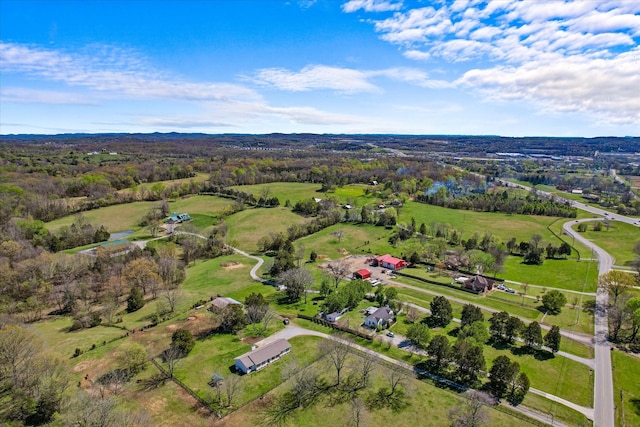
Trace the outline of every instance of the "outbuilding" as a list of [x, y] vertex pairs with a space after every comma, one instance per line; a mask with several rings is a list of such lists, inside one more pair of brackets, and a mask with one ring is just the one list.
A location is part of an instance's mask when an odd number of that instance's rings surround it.
[[399, 259], [392, 256], [388, 254], [381, 256], [377, 257], [374, 261], [374, 265], [391, 270], [398, 270], [407, 266], [409, 264], [405, 260]]
[[354, 279], [358, 279], [365, 280], [371, 278], [371, 273], [369, 270], [365, 269], [361, 269], [355, 272], [354, 271], [353, 277]]

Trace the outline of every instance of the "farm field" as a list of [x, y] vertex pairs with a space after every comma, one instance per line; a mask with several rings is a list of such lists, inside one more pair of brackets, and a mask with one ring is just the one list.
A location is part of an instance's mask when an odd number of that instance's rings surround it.
[[[208, 313], [190, 310], [195, 302], [223, 295], [242, 301], [252, 292], [262, 293], [275, 307], [279, 314], [294, 318], [297, 313], [316, 314], [320, 308], [317, 294], [310, 294], [307, 303], [283, 304], [277, 289], [253, 281], [248, 274], [256, 261], [235, 254], [210, 260], [199, 260], [188, 266], [186, 279], [182, 285], [183, 295], [172, 318], [143, 333], [123, 338], [123, 330], [99, 326], [84, 334], [65, 332], [72, 320], [65, 318], [39, 324], [39, 330], [63, 356], [69, 357], [76, 347], [85, 351], [74, 363], [86, 362], [83, 367], [96, 365], [101, 356], [111, 359], [123, 342], [140, 342], [154, 356], [169, 344], [170, 329], [185, 323], [188, 316], [207, 319]], [[304, 266], [313, 272], [317, 282], [312, 288], [317, 288], [324, 274], [318, 267], [321, 263], [346, 256], [390, 253], [400, 257], [409, 246], [403, 243], [395, 247], [388, 241], [395, 230], [363, 224], [340, 223], [294, 242], [294, 246], [304, 245]], [[511, 237], [527, 240], [534, 234], [541, 234], [546, 241], [559, 242], [547, 228], [556, 226], [552, 218], [456, 211], [410, 202], [399, 210], [400, 216], [407, 224], [413, 216], [417, 223], [446, 222], [469, 237], [472, 230], [491, 230], [496, 237], [504, 241]], [[532, 386], [585, 406], [591, 406], [593, 386], [590, 370], [585, 366], [561, 357], [542, 360], [516, 346], [512, 349], [485, 348], [486, 364], [502, 353], [519, 362], [532, 381]], [[570, 304], [573, 291], [594, 292], [597, 276], [596, 263], [576, 260], [546, 260], [542, 266], [528, 266], [520, 263], [520, 257], [510, 255], [500, 276], [516, 282], [526, 282], [540, 287], [528, 287], [527, 296], [540, 296], [545, 286], [565, 289]], [[578, 332], [591, 333], [593, 326], [593, 317], [567, 305], [558, 316], [543, 316], [535, 299], [500, 292], [480, 296], [399, 276], [393, 280], [425, 290], [477, 304]], [[187, 362], [177, 366], [176, 376], [204, 398], [211, 399], [215, 390], [206, 384], [214, 372], [229, 376], [234, 357], [247, 351], [251, 346], [241, 340], [244, 332], [236, 336], [215, 334], [198, 341]], [[287, 208], [248, 208], [225, 218], [229, 242], [248, 252], [257, 253], [259, 238], [276, 232], [285, 232], [290, 224], [308, 221]], [[243, 393], [239, 401], [250, 405], [226, 418], [225, 425], [233, 425], [235, 419], [245, 422], [253, 416], [248, 409], [260, 404], [252, 401], [257, 397], [283, 388], [282, 370], [285, 363], [244, 378]], [[206, 233], [218, 220], [218, 216], [233, 201], [213, 196], [192, 196], [169, 203], [171, 211], [190, 213], [194, 219], [190, 224]], [[108, 207], [85, 213], [89, 221], [98, 224], [104, 221], [113, 226], [137, 231], [133, 238], [144, 236], [143, 231], [131, 219], [143, 217], [154, 202], [139, 202], [121, 206], [119, 212]], [[433, 407], [448, 408], [458, 397], [455, 393], [435, 388], [442, 396], [434, 396], [431, 383], [416, 381], [416, 391], [432, 397], [416, 399], [418, 410], [434, 411]], [[295, 413], [290, 421], [296, 425], [312, 425], [317, 415], [343, 417], [347, 407], [318, 405]], [[148, 325], [158, 306], [151, 301], [134, 313], [121, 313], [123, 327], [136, 330]], [[185, 397], [173, 401], [168, 397], [170, 384], [144, 395], [133, 387], [126, 389], [125, 395], [137, 395], [142, 403], [156, 398], [170, 405], [184, 405]], [[313, 365], [318, 338], [300, 337], [292, 340], [294, 351], [305, 355], [301, 363]], [[363, 203], [372, 199], [364, 195], [365, 186], [349, 186], [332, 193], [342, 200], [358, 200], [352, 203]], [[399, 287], [399, 298], [428, 308], [433, 295]], [[364, 343], [383, 353], [415, 364], [420, 358], [382, 344]], [[272, 194], [294, 194], [299, 198], [311, 197], [315, 190], [297, 188], [298, 184], [271, 187]], [[585, 357], [593, 357], [592, 349], [564, 338], [561, 349]], [[558, 419], [570, 420], [572, 425], [582, 425], [581, 415], [549, 404], [547, 412], [556, 411]], [[449, 284], [451, 277], [438, 277], [422, 268], [411, 268], [404, 272]], [[380, 409], [375, 416], [403, 426], [401, 414]], [[346, 314], [340, 321], [354, 328], [364, 317], [355, 310]], [[200, 425], [201, 419], [187, 410], [176, 408], [193, 425]], [[509, 425], [515, 418], [492, 409], [501, 425]], [[47, 224], [54, 229], [72, 223], [72, 216]], [[392, 330], [401, 335], [406, 334], [407, 325], [401, 319]], [[452, 302], [454, 317], [460, 317], [463, 304]], [[448, 423], [446, 410], [433, 418], [444, 425]], [[307, 261], [312, 250], [319, 256], [315, 265]], [[458, 326], [453, 323], [439, 333], [451, 333]], [[282, 327], [279, 322], [268, 330], [271, 334]], [[364, 300], [359, 309], [373, 304]], [[140, 377], [152, 376], [148, 368]], [[551, 377], [559, 379], [552, 384], [546, 380]], [[540, 404], [535, 398], [528, 398], [535, 405]], [[309, 326], [325, 332], [325, 327]], [[484, 311], [485, 321], [492, 315]], [[590, 385], [576, 388], [575, 383]], [[163, 240], [151, 245], [164, 245]], [[341, 286], [348, 286], [348, 281], [343, 281]]]
[[290, 209], [279, 207], [276, 208], [250, 208], [237, 213], [227, 218], [226, 223], [229, 228], [228, 234], [230, 243], [234, 241], [238, 248], [251, 253], [257, 252], [258, 248], [257, 243], [261, 237], [267, 236], [271, 233], [286, 232], [288, 226], [294, 223], [303, 223], [307, 220], [296, 214], [292, 213]]
[[597, 286], [598, 270], [598, 265], [596, 261], [578, 261], [571, 259], [564, 260], [560, 259], [545, 259], [542, 265], [529, 265], [522, 263], [522, 258], [517, 256], [508, 256], [504, 266], [504, 270], [499, 275], [512, 281], [531, 284], [544, 287], [564, 289], [581, 292], [595, 292]]
[[590, 223], [587, 231], [582, 236], [593, 242], [609, 253], [614, 259], [615, 265], [625, 266], [629, 266], [636, 256], [633, 252], [633, 247], [640, 239], [640, 232], [637, 226], [617, 221], [609, 221], [610, 226], [608, 231], [604, 226], [601, 231], [593, 231], [593, 225]]
[[400, 210], [399, 217], [399, 222], [410, 223], [413, 216], [418, 224], [424, 223], [428, 225], [433, 222], [449, 224], [460, 232], [462, 239], [468, 239], [476, 232], [481, 236], [488, 231], [505, 243], [513, 236], [519, 241], [529, 241], [534, 234], [540, 234], [545, 242], [562, 243], [546, 228], [556, 219], [552, 217], [521, 215], [510, 215], [506, 214], [457, 210], [408, 201]]
[[319, 191], [321, 188], [321, 184], [305, 183], [276, 182], [274, 183], [249, 185], [242, 185], [230, 186], [231, 189], [251, 194], [253, 194], [257, 201], [267, 190], [271, 197], [277, 197], [281, 205], [285, 204], [286, 200], [289, 200], [292, 206], [301, 200], [313, 197], [320, 198], [327, 198], [328, 194]]

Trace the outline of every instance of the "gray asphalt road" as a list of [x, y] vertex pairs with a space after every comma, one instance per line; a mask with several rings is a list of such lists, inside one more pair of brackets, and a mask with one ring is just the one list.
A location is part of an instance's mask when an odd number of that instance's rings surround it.
[[[607, 316], [608, 292], [599, 286], [596, 298], [595, 325], [594, 335], [595, 341], [595, 370], [594, 393], [594, 427], [606, 427], [614, 425], [615, 415], [613, 383], [611, 359], [611, 349], [608, 339], [608, 320]], [[565, 223], [562, 229], [569, 235], [592, 250], [599, 260], [599, 275], [605, 274], [612, 269], [614, 260], [608, 253], [585, 238], [571, 227], [577, 223], [598, 220], [596, 219], [585, 219]]]

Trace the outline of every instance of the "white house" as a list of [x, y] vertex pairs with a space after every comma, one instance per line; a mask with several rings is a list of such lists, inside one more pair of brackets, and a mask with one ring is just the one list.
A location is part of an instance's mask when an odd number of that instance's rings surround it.
[[393, 311], [388, 307], [381, 307], [371, 314], [365, 318], [364, 325], [374, 329], [380, 327], [384, 327], [388, 326], [393, 319]]
[[257, 371], [267, 366], [271, 363], [278, 360], [283, 356], [287, 354], [291, 351], [291, 345], [286, 339], [280, 339], [269, 344], [244, 354], [235, 359], [235, 366], [237, 371], [246, 374]]

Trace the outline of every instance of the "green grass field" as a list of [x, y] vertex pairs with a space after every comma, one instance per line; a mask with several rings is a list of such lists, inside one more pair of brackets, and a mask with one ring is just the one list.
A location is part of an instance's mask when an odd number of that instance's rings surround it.
[[513, 281], [546, 287], [572, 290], [582, 292], [595, 292], [597, 286], [598, 270], [597, 262], [554, 259], [545, 259], [542, 265], [529, 265], [522, 263], [522, 258], [517, 256], [509, 256], [504, 265], [504, 269], [500, 276]]
[[626, 266], [630, 265], [636, 255], [633, 252], [633, 248], [636, 243], [640, 241], [640, 232], [637, 226], [616, 221], [609, 221], [610, 226], [608, 231], [604, 226], [601, 231], [593, 231], [593, 224], [589, 222], [589, 227], [587, 232], [583, 233], [583, 236], [610, 253], [614, 258], [616, 265]]
[[[408, 426], [422, 425], [422, 422], [417, 422], [414, 414], [422, 414], [429, 419], [424, 421], [425, 425], [436, 426], [447, 426], [451, 424], [448, 415], [449, 409], [459, 404], [463, 400], [457, 393], [438, 388], [429, 382], [412, 379], [409, 386], [411, 403], [405, 410], [397, 411], [386, 409], [377, 409], [367, 414], [367, 421], [403, 427]], [[331, 424], [342, 425], [350, 425], [350, 399], [346, 402], [331, 403], [327, 398], [323, 397], [315, 404], [307, 408], [295, 410], [283, 425], [290, 426], [312, 427], [320, 424], [319, 420], [331, 420]], [[232, 427], [256, 424], [261, 425], [265, 422], [261, 409], [264, 404], [260, 401], [256, 401], [226, 418], [225, 425]], [[509, 415], [492, 409], [488, 409], [490, 425], [519, 426], [522, 421]], [[379, 365], [370, 386], [360, 393], [365, 396], [384, 385], [384, 365]], [[334, 374], [325, 362], [314, 362], [313, 367], [324, 374], [325, 378], [332, 379]], [[266, 395], [265, 400], [270, 401], [273, 397], [281, 394], [288, 389], [288, 383], [285, 382]]]
[[[234, 335], [216, 334], [198, 342], [192, 351], [176, 369], [176, 376], [200, 396], [206, 398], [212, 397], [215, 390], [207, 384], [212, 376], [217, 373], [223, 376], [234, 375], [234, 359], [242, 354], [251, 350], [251, 346], [243, 343]], [[280, 360], [257, 372], [240, 377], [242, 392], [238, 399], [237, 405], [241, 406], [278, 386], [283, 380], [282, 374], [288, 363], [296, 361], [301, 367], [314, 362], [318, 356], [316, 350], [320, 337], [304, 336], [290, 339], [292, 347], [291, 353]]]
[[289, 225], [296, 223], [304, 223], [306, 219], [296, 214], [292, 213], [290, 209], [282, 207], [276, 208], [250, 208], [232, 215], [226, 219], [229, 240], [233, 242], [241, 249], [250, 252], [255, 253], [258, 248], [257, 243], [259, 239], [272, 233], [286, 232]]
[[275, 183], [233, 186], [229, 188], [251, 194], [258, 200], [263, 195], [266, 188], [270, 197], [277, 197], [283, 206], [288, 199], [293, 207], [299, 200], [307, 199], [312, 197], [323, 198], [327, 197], [326, 193], [320, 192], [321, 184], [300, 183], [280, 182]]
[[616, 425], [636, 426], [640, 424], [640, 358], [618, 351], [612, 351], [612, 359], [614, 383], [614, 399], [616, 410]]
[[[504, 355], [519, 363], [521, 371], [526, 373], [530, 380], [532, 387], [560, 397], [583, 406], [589, 407], [593, 405], [593, 372], [587, 366], [560, 356], [551, 357], [551, 354], [545, 351], [538, 353], [542, 356], [542, 360], [538, 359], [525, 348], [523, 344], [517, 344], [508, 349], [498, 350], [490, 346], [485, 346], [484, 353], [488, 368], [492, 367], [492, 362], [497, 356]], [[553, 377], [553, 381], [548, 380]], [[575, 386], [580, 383], [580, 387]]]
[[557, 244], [561, 243], [546, 227], [557, 218], [553, 217], [518, 215], [511, 215], [500, 213], [492, 213], [450, 209], [409, 201], [400, 209], [399, 222], [411, 223], [411, 217], [415, 218], [417, 224], [425, 223], [427, 226], [432, 223], [444, 223], [459, 231], [464, 239], [469, 239], [476, 231], [481, 237], [485, 231], [489, 231], [496, 237], [506, 243], [511, 237], [515, 237], [518, 241], [529, 241], [534, 234], [542, 235], [543, 241]]

